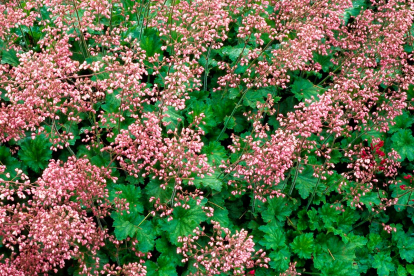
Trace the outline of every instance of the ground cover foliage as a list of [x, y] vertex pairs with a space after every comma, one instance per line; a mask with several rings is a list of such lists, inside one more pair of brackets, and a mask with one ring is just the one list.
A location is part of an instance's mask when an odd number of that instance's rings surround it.
[[0, 163], [0, 275], [140, 275], [157, 276], [192, 275], [414, 275], [414, 203], [412, 173], [414, 168], [413, 105], [414, 90], [413, 29], [414, 2], [389, 0], [269, 0], [164, 0], [160, 1], [104, 0], [8, 0], [0, 3]]

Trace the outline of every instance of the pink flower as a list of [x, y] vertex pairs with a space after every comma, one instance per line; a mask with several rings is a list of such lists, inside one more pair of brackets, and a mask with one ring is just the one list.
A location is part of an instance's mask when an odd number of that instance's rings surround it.
[[364, 158], [368, 156], [365, 150], [362, 150], [361, 155], [362, 158]]
[[378, 149], [376, 150], [376, 154], [377, 154], [381, 156], [385, 156], [385, 153], [382, 151]]
[[371, 143], [371, 147], [372, 149], [376, 148], [377, 150], [382, 147], [383, 147], [384, 143], [385, 142], [381, 141], [380, 142], [374, 145], [372, 144], [374, 143]]

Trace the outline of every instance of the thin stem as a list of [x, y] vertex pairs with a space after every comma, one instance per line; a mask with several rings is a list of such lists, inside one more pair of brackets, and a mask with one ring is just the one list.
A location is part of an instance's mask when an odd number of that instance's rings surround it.
[[24, 34], [22, 29], [20, 25], [19, 24], [19, 28], [24, 40], [26, 45], [24, 46], [26, 46], [26, 50], [29, 50], [29, 44], [25, 36], [25, 34]]
[[298, 160], [296, 165], [295, 172], [295, 176], [288, 194], [290, 196], [292, 194], [298, 174], [299, 169], [298, 168], [300, 163]]
[[[294, 187], [296, 182], [299, 170], [299, 164], [302, 162], [298, 161], [297, 162], [295, 173], [295, 176], [293, 180], [292, 185], [289, 191], [288, 195], [290, 196], [292, 194], [293, 190]], [[304, 141], [305, 141], [305, 138], [303, 138], [302, 141], [299, 153], [298, 154], [298, 160], [300, 157], [300, 155]]]
[[143, 222], [149, 217], [151, 213], [148, 213], [144, 219], [139, 223], [137, 227], [140, 227]]
[[223, 207], [216, 204], [214, 202], [208, 201], [208, 203], [209, 203], [216, 206], [221, 209], [224, 210], [224, 208]]
[[113, 2], [111, 2], [110, 15], [110, 22], [109, 35], [111, 35], [112, 31], [112, 20], [113, 6]]
[[204, 73], [204, 90], [207, 91], [208, 91], [207, 84], [207, 79], [209, 71], [208, 67], [208, 63], [211, 50], [211, 44], [208, 49], [208, 52], [206, 57], [206, 61]]
[[90, 56], [86, 42], [82, 31], [82, 27], [78, 11], [76, 3], [76, 0], [72, 0], [72, 2], [74, 6], [78, 22], [80, 35], [82, 41], [86, 52], [87, 56]]
[[[317, 190], [319, 184], [323, 173], [325, 169], [327, 160], [326, 157], [323, 165], [323, 167], [320, 174], [319, 175], [318, 180], [311, 196], [309, 200], [307, 205], [306, 209], [307, 211], [309, 207], [312, 202]], [[335, 143], [335, 137], [332, 143], [332, 147]], [[326, 139], [327, 140], [329, 137]]]
[[[60, 139], [62, 139], [62, 140], [67, 142], [67, 143], [69, 142], [65, 140], [60, 134], [57, 128], [55, 123], [55, 119], [53, 119], [52, 125], [54, 128]], [[71, 156], [76, 156], [76, 155], [69, 145], [67, 147], [68, 151], [73, 155]]]
[[299, 230], [298, 229], [290, 219], [287, 215], [286, 218], [293, 228], [301, 234], [303, 233]]

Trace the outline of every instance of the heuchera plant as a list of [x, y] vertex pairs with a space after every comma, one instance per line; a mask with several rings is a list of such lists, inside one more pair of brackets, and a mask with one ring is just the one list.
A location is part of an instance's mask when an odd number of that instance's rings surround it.
[[414, 275], [414, 203], [412, 178], [414, 157], [413, 116], [414, 80], [413, 37], [414, 1], [380, 0], [213, 0], [8, 0], [0, 3], [0, 274], [14, 276], [27, 275], [143, 275], [153, 276], [196, 275]]

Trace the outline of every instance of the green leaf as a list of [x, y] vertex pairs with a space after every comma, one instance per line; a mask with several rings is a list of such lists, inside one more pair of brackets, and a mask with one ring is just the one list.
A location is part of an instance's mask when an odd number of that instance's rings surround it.
[[314, 242], [313, 233], [305, 233], [307, 234], [302, 234], [296, 237], [290, 245], [290, 248], [291, 246], [293, 252], [297, 254], [300, 258], [309, 259], [311, 258], [311, 254], [313, 253], [314, 246]]
[[[373, 138], [377, 138], [381, 140], [385, 140], [386, 138], [386, 133], [382, 132], [379, 131], [372, 128], [370, 127], [372, 126], [364, 125], [366, 126], [362, 126], [363, 132], [362, 130], [363, 134], [361, 135], [361, 139], [363, 140], [367, 139], [368, 143], [372, 143]], [[370, 121], [369, 124], [371, 123]]]
[[20, 160], [34, 171], [37, 173], [46, 168], [48, 164], [48, 162], [52, 157], [52, 151], [50, 150], [51, 144], [47, 138], [43, 135], [37, 135], [34, 140], [29, 136], [20, 143], [20, 149], [18, 153]]
[[360, 202], [364, 203], [365, 206], [373, 206], [379, 205], [380, 203], [381, 202], [377, 192], [369, 191], [371, 192], [366, 192], [365, 195], [361, 196], [360, 198]]
[[334, 260], [340, 261], [350, 265], [352, 265], [355, 258], [355, 246], [351, 246], [342, 242], [338, 237], [331, 234], [326, 235], [322, 233], [317, 236], [315, 243], [315, 252], [314, 256], [315, 266], [319, 269], [324, 266], [327, 262], [331, 262]]
[[92, 164], [98, 167], [102, 167], [102, 166], [106, 167], [109, 165], [110, 159], [110, 155], [108, 152], [104, 152], [99, 154], [98, 154], [90, 158], [91, 164]]
[[321, 275], [326, 276], [341, 276], [345, 275], [350, 276], [357, 276], [361, 275], [357, 273], [356, 268], [355, 268], [351, 265], [345, 262], [336, 260], [332, 260], [328, 262], [321, 268]]
[[294, 208], [292, 207], [294, 207], [291, 201], [285, 197], [275, 197], [271, 199], [268, 199], [267, 204], [263, 205], [265, 206], [260, 209], [265, 209], [263, 210], [261, 215], [264, 221], [266, 222], [270, 222], [276, 218], [279, 221], [285, 221], [287, 217], [291, 214]]
[[300, 78], [296, 78], [292, 86], [291, 90], [297, 99], [301, 101], [305, 99], [311, 99], [312, 95], [315, 99], [317, 99], [319, 94], [319, 90], [313, 83], [306, 79]]
[[375, 233], [370, 233], [368, 237], [368, 240], [367, 247], [369, 250], [373, 250], [375, 251], [385, 249], [388, 245], [388, 241], [382, 238], [379, 234]]
[[211, 105], [207, 104], [203, 101], [195, 101], [191, 103], [191, 105], [187, 107], [187, 110], [193, 112], [190, 114], [186, 114], [187, 117], [189, 122], [193, 122], [195, 117], [199, 117], [202, 112], [205, 116], [202, 120], [203, 123], [199, 126], [207, 133], [212, 132], [217, 125], [217, 123], [215, 119], [215, 114]]
[[194, 229], [200, 225], [200, 223], [206, 221], [207, 217], [201, 207], [206, 203], [207, 199], [204, 199], [200, 205], [197, 205], [195, 200], [191, 199], [187, 204], [190, 205], [190, 209], [185, 209], [181, 206], [175, 207], [172, 215], [173, 219], [169, 222], [165, 220], [162, 224], [162, 230], [166, 231], [170, 241], [173, 244], [178, 245], [178, 237], [183, 237], [191, 234]]
[[264, 234], [263, 233], [259, 228], [261, 225], [254, 220], [250, 220], [247, 224], [247, 229], [249, 229], [249, 233], [253, 236], [253, 241], [258, 244], [260, 244], [260, 243], [263, 239]]
[[320, 208], [318, 210], [320, 217], [322, 220], [324, 224], [325, 228], [329, 229], [327, 230], [331, 230], [336, 227], [334, 227], [335, 222], [337, 222], [339, 218], [339, 213], [340, 215], [341, 211], [336, 209], [334, 205], [333, 207], [332, 205], [328, 203], [326, 204], [325, 204]]
[[390, 256], [390, 252], [382, 251], [383, 252], [379, 252], [374, 256], [374, 260], [372, 264], [372, 267], [376, 268], [379, 276], [388, 276], [390, 271], [394, 271], [395, 270], [395, 266], [392, 262], [392, 258]]
[[108, 113], [117, 113], [119, 108], [121, 104], [121, 100], [117, 98], [115, 93], [110, 93], [112, 94], [107, 93], [106, 96], [105, 100], [105, 104], [101, 105], [102, 109]]
[[410, 161], [414, 161], [414, 138], [411, 132], [411, 130], [405, 129], [404, 130], [400, 129], [399, 131], [394, 134], [391, 138], [393, 142], [392, 147], [401, 155], [401, 159], [398, 161], [402, 161], [406, 158]]
[[75, 145], [77, 139], [78, 140], [80, 138], [79, 133], [79, 129], [77, 124], [73, 122], [70, 123], [68, 122], [64, 124], [63, 123], [62, 128], [65, 132], [66, 131], [67, 134], [71, 133], [72, 134], [74, 138], [69, 140], [68, 142], [71, 146]]
[[405, 260], [409, 263], [413, 263], [414, 261], [414, 238], [412, 237], [408, 237], [407, 235], [403, 235], [398, 239], [397, 246], [399, 250], [400, 256], [400, 257]]
[[269, 263], [270, 267], [274, 269], [279, 273], [285, 272], [288, 269], [290, 261], [290, 257], [291, 255], [287, 247], [278, 250], [272, 251], [271, 252], [268, 256], [271, 260]]
[[[296, 179], [295, 187], [298, 191], [301, 197], [304, 199], [308, 198], [313, 192], [316, 187], [316, 183], [319, 182], [317, 178], [313, 176], [314, 171], [311, 166], [307, 165], [305, 165], [303, 170], [302, 173], [298, 173], [298, 175]], [[316, 194], [321, 196], [325, 189], [324, 184], [320, 181], [318, 185]], [[294, 176], [295, 178], [296, 171], [292, 169], [291, 173], [293, 178]]]
[[126, 176], [125, 180], [131, 184], [133, 185], [144, 184], [144, 179], [141, 174], [137, 177], [129, 175], [127, 176]]
[[[140, 187], [137, 187], [133, 185], [115, 184], [117, 185], [112, 185], [110, 189], [110, 200], [113, 201], [115, 197], [116, 198], [125, 199], [126, 201], [129, 205], [130, 210], [128, 211], [135, 213], [142, 213], [144, 210], [141, 199], [141, 191]], [[118, 192], [123, 192], [120, 194], [116, 193]]]
[[298, 217], [297, 223], [296, 225], [297, 229], [301, 231], [306, 230], [308, 229], [309, 225], [309, 220], [307, 214], [307, 210], [302, 209], [304, 210], [299, 211], [297, 215]]
[[257, 104], [257, 102], [262, 103], [266, 102], [265, 101], [263, 96], [261, 92], [249, 90], [246, 92], [244, 99], [243, 97], [243, 104], [244, 106], [248, 106], [252, 108], [256, 108]]
[[144, 30], [144, 34], [141, 39], [140, 44], [141, 48], [146, 51], [146, 55], [150, 57], [154, 56], [155, 53], [162, 53], [161, 47], [162, 43], [158, 34], [157, 30], [148, 28]]
[[164, 189], [160, 187], [162, 183], [161, 181], [156, 178], [152, 179], [151, 179], [149, 183], [145, 186], [144, 190], [143, 190], [148, 200], [152, 197], [159, 198], [160, 198], [161, 202], [167, 202], [170, 198], [171, 196], [173, 191], [172, 186], [174, 185], [169, 185]]
[[235, 99], [240, 93], [240, 92], [239, 88], [230, 88], [229, 91], [229, 99]]
[[151, 221], [145, 220], [144, 216], [138, 216], [138, 220], [136, 221], [139, 221], [136, 232], [136, 237], [138, 241], [137, 247], [138, 251], [146, 253], [151, 251], [153, 250], [155, 241], [156, 235], [155, 229], [153, 224]]
[[407, 99], [410, 100], [414, 98], [414, 84], [409, 84], [409, 86], [407, 92]]
[[352, 15], [352, 17], [354, 17], [358, 16], [362, 9], [366, 7], [365, 0], [354, 0], [352, 1], [353, 5], [354, 6], [345, 10], [346, 12], [344, 16], [345, 25], [349, 23], [348, 22]]
[[246, 47], [243, 51], [244, 45], [241, 44], [235, 47], [229, 46], [227, 46], [223, 47], [218, 50], [218, 54], [222, 57], [227, 56], [234, 62], [237, 60], [240, 55], [240, 54], [247, 55], [250, 48], [246, 46]]
[[128, 29], [124, 34], [126, 37], [130, 37], [134, 39], [138, 39], [139, 38], [141, 34], [141, 30], [139, 25], [135, 25], [129, 28]]
[[0, 179], [1, 178], [5, 180], [7, 179], [5, 175], [5, 173], [9, 173], [10, 174], [10, 178], [13, 179], [17, 174], [15, 170], [15, 169], [20, 168], [20, 163], [16, 158], [12, 157], [11, 153], [9, 148], [5, 146], [0, 146], [0, 165], [2, 165], [6, 166], [6, 169], [3, 174], [0, 175]]
[[175, 269], [174, 263], [171, 262], [168, 257], [163, 256], [158, 257], [156, 264], [155, 262], [149, 261], [145, 262], [145, 266], [147, 267], [147, 276], [177, 276], [176, 267]]
[[[71, 57], [72, 61], [73, 60], [79, 61], [80, 64], [84, 62], [85, 60], [84, 48], [82, 46], [81, 48], [81, 43], [79, 40], [77, 41], [76, 42], [74, 38], [70, 38], [69, 40], [70, 46], [71, 44], [70, 50], [72, 54]], [[48, 17], [43, 17], [46, 18], [50, 18]]]
[[[193, 259], [189, 259], [187, 267], [187, 269], [180, 275], [185, 276], [193, 276], [195, 273], [199, 271], [194, 265], [196, 262], [197, 261]], [[201, 270], [204, 271], [204, 270], [205, 269]]]
[[328, 72], [333, 65], [334, 64], [330, 61], [333, 59], [333, 56], [329, 55], [327, 56], [321, 55], [317, 53], [314, 53], [314, 60], [320, 64], [324, 72]]
[[225, 201], [225, 207], [228, 211], [229, 218], [233, 220], [234, 221], [236, 221], [245, 214], [245, 211], [243, 206], [243, 202], [241, 198], [233, 198], [235, 199]]
[[176, 111], [174, 107], [168, 106], [168, 110], [165, 112], [163, 113], [168, 116], [167, 117], [163, 117], [162, 120], [165, 123], [170, 123], [166, 127], [167, 130], [173, 130], [179, 126], [182, 121], [183, 123], [184, 118], [180, 113], [179, 111]]
[[312, 206], [311, 210], [309, 210], [307, 214], [309, 218], [309, 222], [310, 222], [309, 226], [312, 231], [316, 230], [320, 230], [323, 228], [321, 219], [317, 211]]
[[398, 198], [398, 201], [396, 205], [394, 205], [395, 210], [398, 212], [404, 211], [411, 202], [410, 202], [413, 197], [412, 193], [406, 193], [406, 191], [401, 189], [399, 186], [401, 185], [405, 185], [409, 187], [411, 186], [409, 179], [405, 179], [401, 177], [398, 177], [400, 182], [399, 185], [393, 185], [389, 187], [392, 191], [392, 198]]
[[207, 204], [214, 209], [214, 213], [212, 218], [211, 216], [211, 220], [213, 220], [219, 222], [222, 227], [231, 228], [232, 224], [229, 218], [229, 211], [228, 209], [223, 206], [225, 206], [225, 202], [223, 198], [220, 196], [224, 193], [222, 191], [221, 193], [214, 196], [210, 198], [209, 199]]
[[286, 237], [284, 231], [277, 225], [275, 221], [273, 221], [270, 223], [265, 225], [259, 226], [259, 230], [263, 231], [265, 234], [262, 240], [259, 242], [261, 245], [266, 247], [266, 249], [271, 250], [271, 249], [276, 250], [285, 246], [286, 241]]
[[279, 113], [284, 114], [288, 113], [286, 112], [291, 112], [295, 110], [294, 107], [294, 106], [298, 104], [299, 102], [296, 98], [295, 96], [290, 96], [288, 97], [278, 104], [279, 108]]
[[246, 71], [248, 67], [248, 65], [243, 65], [242, 67], [239, 63], [234, 71], [235, 74], [244, 74]]
[[17, 52], [13, 49], [9, 49], [8, 51], [4, 50], [2, 52], [1, 60], [1, 64], [7, 64], [11, 65], [15, 67], [19, 66], [20, 62], [18, 57], [17, 59]]
[[218, 165], [222, 164], [222, 161], [226, 161], [228, 157], [227, 158], [227, 153], [225, 149], [219, 142], [215, 141], [210, 141], [210, 143], [202, 148], [202, 153], [207, 155], [208, 161], [211, 165]]
[[413, 123], [413, 119], [414, 120], [407, 111], [403, 111], [403, 114], [399, 116], [395, 117], [396, 118], [392, 121], [395, 122], [395, 125], [390, 126], [389, 131], [389, 133], [394, 133], [400, 130], [401, 129], [409, 129]]
[[408, 264], [406, 267], [408, 273], [411, 273], [409, 274], [414, 275], [414, 265], [412, 264]]
[[266, 100], [268, 96], [268, 94], [272, 95], [273, 100], [274, 99], [275, 103], [276, 103], [282, 98], [277, 96], [277, 88], [273, 86], [271, 86], [252, 91], [254, 90], [248, 90], [243, 100], [243, 104], [244, 106], [248, 106], [252, 108], [256, 108], [257, 104], [257, 102], [259, 102], [263, 104]]
[[349, 247], [353, 247], [358, 248], [366, 247], [366, 245], [368, 241], [365, 237], [353, 234], [354, 233], [350, 233], [345, 236], [342, 236], [342, 240], [345, 244], [349, 244]]
[[[341, 212], [339, 216], [337, 216], [336, 224], [337, 228], [342, 230], [347, 233], [351, 231], [353, 227], [353, 224], [357, 222], [360, 218], [360, 214], [354, 211], [353, 209], [349, 208], [345, 208], [345, 212]], [[354, 234], [350, 233], [347, 237], [350, 237]]]
[[127, 238], [128, 237], [134, 237], [137, 231], [136, 225], [140, 222], [138, 222], [138, 217], [132, 216], [122, 215], [118, 213], [114, 213], [110, 216], [114, 219], [113, 225], [115, 228], [115, 235], [118, 240], [123, 240]]
[[198, 176], [194, 178], [194, 185], [198, 188], [208, 187], [216, 191], [220, 192], [222, 188], [223, 184], [223, 182], [218, 178], [220, 174], [216, 171], [210, 176], [205, 174], [203, 178], [199, 177]]
[[144, 252], [149, 252], [153, 250], [156, 236], [152, 222], [146, 220], [144, 216], [132, 213], [120, 215], [122, 214], [115, 212], [110, 215], [114, 220], [113, 225], [115, 229], [114, 233], [118, 240], [123, 240], [129, 237], [136, 237], [138, 241], [137, 247], [139, 251]]
[[330, 156], [331, 157], [330, 162], [335, 163], [333, 164], [338, 163], [339, 163], [341, 158], [342, 157], [343, 157], [342, 153], [338, 150], [332, 150]]
[[406, 276], [408, 275], [406, 270], [403, 266], [399, 265], [397, 271], [397, 275], [400, 276]]
[[[212, 110], [214, 115], [214, 118], [217, 123], [218, 124], [225, 123], [227, 119], [225, 120], [226, 117], [230, 115], [231, 110], [233, 110], [236, 101], [228, 99], [227, 97], [221, 98], [219, 93], [214, 93], [211, 98], [207, 98], [206, 101], [207, 105], [208, 105], [212, 106]], [[218, 130], [216, 130], [217, 134], [221, 129], [213, 128]]]
[[245, 117], [243, 116], [235, 116], [236, 122], [236, 124], [233, 130], [237, 133], [240, 133], [245, 131], [247, 126], [248, 126], [248, 123]]
[[[218, 66], [218, 62], [214, 59], [210, 57], [209, 57], [208, 61], [208, 65], [211, 69], [211, 67], [216, 67]], [[206, 58], [205, 56], [201, 56], [198, 61], [199, 61], [200, 65], [202, 65], [204, 68], [206, 65]]]
[[161, 237], [156, 240], [156, 250], [160, 252], [161, 252], [161, 256], [164, 256], [169, 259], [171, 263], [175, 265], [182, 266], [185, 264], [180, 261], [183, 259], [182, 255], [177, 254], [176, 251], [177, 247], [173, 245], [170, 243], [165, 235], [162, 235]]
[[224, 120], [227, 124], [227, 129], [233, 129], [235, 127], [236, 123], [235, 117], [231, 117], [227, 116], [224, 119]]

